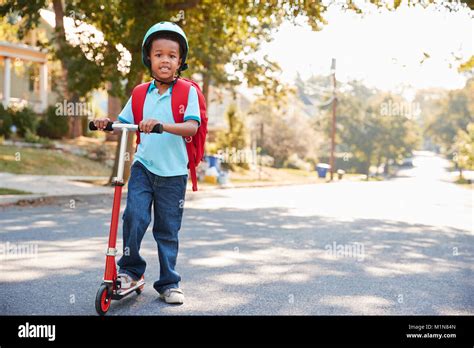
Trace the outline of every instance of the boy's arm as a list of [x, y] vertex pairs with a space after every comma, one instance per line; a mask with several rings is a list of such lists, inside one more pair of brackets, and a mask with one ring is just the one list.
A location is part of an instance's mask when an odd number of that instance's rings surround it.
[[163, 124], [163, 131], [165, 131], [172, 134], [183, 136], [193, 136], [197, 133], [198, 127], [199, 125], [197, 121], [193, 120], [189, 120], [182, 123], [174, 124]]
[[[163, 131], [173, 134], [186, 137], [189, 136], [194, 136], [197, 132], [199, 124], [196, 120], [188, 120], [182, 123], [172, 124], [163, 124]], [[153, 128], [156, 124], [161, 123], [157, 120], [153, 119], [149, 119], [147, 120], [143, 120], [140, 124], [140, 129], [145, 133], [150, 133]]]

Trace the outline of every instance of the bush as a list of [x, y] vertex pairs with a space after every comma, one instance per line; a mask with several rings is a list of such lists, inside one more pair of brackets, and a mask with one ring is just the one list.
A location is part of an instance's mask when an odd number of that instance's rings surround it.
[[11, 112], [12, 123], [17, 127], [17, 132], [21, 137], [25, 137], [28, 132], [32, 133], [36, 133], [37, 120], [37, 116], [32, 109], [26, 107], [19, 110], [11, 109], [7, 110], [7, 112]]
[[11, 133], [12, 119], [11, 115], [8, 110], [5, 109], [1, 103], [0, 105], [0, 135], [7, 139], [10, 137]]
[[37, 135], [28, 131], [27, 132], [24, 137], [24, 141], [28, 143], [32, 143], [44, 145], [46, 147], [50, 147], [50, 148], [54, 147], [52, 143], [48, 138], [44, 138]]
[[284, 162], [284, 167], [285, 167], [293, 169], [299, 169], [309, 171], [311, 170], [311, 164], [307, 162], [300, 158], [299, 158], [298, 154], [294, 153]]
[[40, 122], [38, 127], [37, 134], [40, 136], [49, 138], [54, 139], [60, 139], [67, 135], [68, 129], [68, 118], [66, 117], [56, 115], [56, 110], [54, 106], [50, 106], [46, 111], [45, 116]]

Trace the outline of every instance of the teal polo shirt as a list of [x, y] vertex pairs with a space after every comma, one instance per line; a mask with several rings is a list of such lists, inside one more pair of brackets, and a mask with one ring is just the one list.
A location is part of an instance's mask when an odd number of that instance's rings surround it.
[[[140, 133], [140, 143], [134, 157], [134, 162], [139, 161], [151, 172], [156, 175], [167, 177], [171, 176], [186, 175], [188, 171], [187, 167], [188, 159], [185, 142], [182, 136], [179, 136], [165, 132], [161, 134], [150, 133], [150, 134]], [[151, 83], [146, 96], [144, 105], [143, 116], [144, 120], [149, 119], [155, 119], [162, 123], [175, 124], [172, 112], [171, 102], [172, 86], [161, 96], [155, 85]], [[184, 121], [191, 120], [195, 120], [200, 124], [201, 119], [197, 91], [192, 85], [189, 94], [187, 107], [184, 116]], [[131, 104], [131, 96], [127, 103], [119, 115], [118, 120], [123, 123], [134, 124], [134, 119]]]

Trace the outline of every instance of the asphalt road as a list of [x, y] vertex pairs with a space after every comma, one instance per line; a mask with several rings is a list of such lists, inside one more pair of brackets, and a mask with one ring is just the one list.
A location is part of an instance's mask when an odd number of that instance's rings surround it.
[[[180, 235], [180, 251], [177, 268], [183, 279], [181, 285], [186, 297], [185, 304], [178, 306], [168, 305], [160, 301], [151, 285], [158, 276], [159, 269], [156, 245], [150, 230], [145, 237], [141, 249], [148, 263], [146, 278], [149, 282], [141, 295], [133, 295], [112, 304], [109, 315], [343, 315], [374, 314], [415, 315], [474, 314], [474, 276], [473, 191], [446, 181], [445, 161], [428, 153], [421, 153], [415, 159], [415, 167], [402, 171], [397, 179], [381, 182], [339, 182], [328, 184], [223, 190], [187, 194], [194, 197], [186, 202], [184, 223]], [[0, 208], [0, 314], [7, 315], [95, 315], [94, 301], [103, 273], [112, 195], [61, 199], [52, 204], [33, 207]]]

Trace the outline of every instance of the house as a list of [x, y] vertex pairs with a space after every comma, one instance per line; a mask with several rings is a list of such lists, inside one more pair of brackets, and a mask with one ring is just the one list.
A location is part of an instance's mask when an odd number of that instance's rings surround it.
[[21, 104], [26, 102], [35, 111], [39, 113], [44, 111], [49, 103], [54, 102], [49, 94], [51, 91], [51, 85], [48, 73], [48, 63], [47, 52], [36, 47], [25, 44], [0, 41], [0, 98], [4, 107], [17, 103]]
[[[38, 43], [40, 38], [44, 41], [52, 40], [55, 24], [55, 17], [54, 12], [42, 9], [40, 13], [40, 23], [35, 29], [31, 30], [21, 43], [15, 42], [0, 41], [0, 99], [4, 107], [16, 104], [28, 106], [38, 113], [44, 112], [47, 107], [59, 102], [52, 77], [54, 71], [60, 69], [60, 63], [52, 60], [48, 51], [39, 47]], [[73, 18], [64, 17], [64, 23], [66, 34], [66, 39], [71, 43], [80, 44]], [[107, 101], [104, 93], [93, 93], [93, 105], [95, 110], [104, 115], [107, 111]], [[84, 23], [87, 29], [102, 34], [93, 27]], [[120, 50], [127, 51], [122, 45]]]

